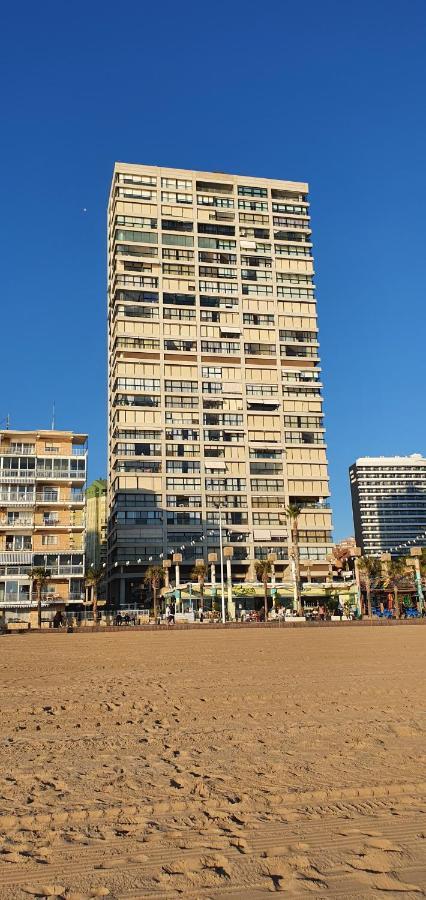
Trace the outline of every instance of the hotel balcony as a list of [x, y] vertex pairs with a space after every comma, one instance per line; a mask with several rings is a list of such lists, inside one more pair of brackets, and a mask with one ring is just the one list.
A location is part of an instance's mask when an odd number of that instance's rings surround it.
[[25, 516], [18, 519], [11, 521], [6, 517], [0, 517], [0, 528], [13, 529], [21, 529], [32, 528], [34, 525], [34, 521], [32, 517], [28, 516]]

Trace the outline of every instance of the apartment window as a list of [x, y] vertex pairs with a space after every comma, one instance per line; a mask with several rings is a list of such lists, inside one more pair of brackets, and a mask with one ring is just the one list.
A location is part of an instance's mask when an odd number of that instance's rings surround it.
[[260, 201], [246, 200], [242, 200], [238, 199], [238, 208], [241, 209], [255, 211], [260, 211], [265, 212], [268, 210], [268, 206], [267, 202]]
[[251, 228], [240, 226], [240, 237], [252, 240], [257, 239], [264, 240], [268, 240], [270, 236], [270, 233], [269, 229], [261, 228]]
[[157, 219], [153, 218], [123, 215], [116, 215], [116, 225], [126, 226], [147, 227], [151, 229], [157, 229]]
[[317, 341], [318, 336], [318, 332], [314, 331], [290, 330], [279, 330], [279, 336], [280, 340], [285, 340], [299, 342], [304, 342]]
[[194, 266], [179, 264], [167, 263], [163, 263], [162, 266], [163, 270], [163, 274], [173, 275], [178, 276], [182, 276], [186, 277], [189, 276], [193, 277], [195, 271]]
[[200, 454], [200, 445], [195, 443], [193, 444], [182, 444], [175, 443], [171, 444], [166, 444], [166, 456], [175, 457], [187, 458], [194, 457], [198, 457]]
[[142, 243], [158, 243], [158, 238], [156, 232], [148, 232], [124, 230], [116, 228], [115, 239], [118, 241], [132, 241]]
[[324, 444], [324, 436], [322, 433], [310, 432], [298, 432], [285, 432], [285, 442], [288, 444]]
[[195, 319], [196, 315], [195, 310], [191, 309], [187, 309], [169, 308], [165, 307], [163, 311], [163, 318], [168, 320], [173, 319], [183, 321], [181, 320], [186, 320]]
[[153, 510], [146, 511], [134, 510], [121, 510], [117, 512], [116, 518], [117, 524], [130, 525], [155, 525], [161, 523], [163, 516], [162, 512]]
[[253, 492], [257, 493], [261, 492], [270, 493], [276, 493], [284, 490], [284, 484], [283, 480], [277, 479], [267, 479], [257, 478], [255, 479], [251, 479], [251, 488]]
[[189, 511], [187, 512], [171, 513], [167, 513], [167, 524], [172, 525], [199, 525], [201, 521], [201, 512], [195, 512]]
[[310, 247], [296, 246], [276, 244], [275, 247], [275, 254], [287, 257], [295, 256], [302, 257], [312, 257], [312, 251]]
[[[162, 219], [162, 230], [185, 232], [193, 232], [193, 223], [190, 221], [185, 221], [177, 219]], [[163, 237], [163, 243], [164, 241], [164, 235]]]
[[118, 178], [118, 182], [122, 184], [135, 184], [151, 186], [156, 186], [157, 182], [156, 177], [152, 176], [126, 173], [119, 173]]
[[242, 291], [243, 295], [250, 295], [271, 296], [273, 293], [273, 287], [268, 285], [257, 284], [250, 284], [244, 283], [242, 286]]
[[230, 491], [242, 491], [246, 490], [246, 479], [242, 478], [205, 478], [205, 490]]
[[225, 297], [215, 297], [207, 295], [200, 295], [200, 307], [214, 308], [235, 311], [237, 311], [238, 307], [238, 299], [231, 298]]
[[194, 251], [192, 250], [180, 249], [163, 247], [162, 251], [162, 255], [163, 259], [186, 260], [194, 260]]
[[202, 382], [202, 389], [203, 393], [217, 394], [222, 392], [222, 383], [212, 382]]
[[161, 197], [163, 203], [176, 204], [192, 204], [193, 198], [192, 194], [187, 194], [175, 192], [164, 192], [163, 190]]
[[157, 195], [156, 191], [145, 190], [141, 189], [134, 189], [126, 187], [127, 188], [118, 188], [118, 197], [125, 199], [129, 199], [137, 201], [143, 200], [155, 203], [157, 202]]
[[290, 297], [306, 299], [307, 298], [314, 298], [314, 290], [306, 288], [285, 287], [278, 285], [277, 288], [277, 297]]
[[52, 535], [48, 534], [50, 535], [42, 535], [42, 546], [48, 546], [57, 545], [58, 541], [58, 536], [56, 535]]
[[260, 495], [258, 496], [252, 496], [252, 508], [278, 508], [282, 510], [285, 506], [285, 495], [275, 495], [271, 497], [267, 496]]
[[251, 186], [238, 186], [238, 196], [257, 197], [261, 198], [263, 197], [267, 197], [267, 190], [266, 188]]
[[182, 380], [173, 380], [165, 379], [165, 391], [179, 392], [190, 393], [196, 393], [198, 390], [198, 381]]
[[244, 440], [244, 434], [242, 431], [238, 432], [231, 432], [224, 430], [218, 430], [208, 429], [204, 431], [204, 441], [216, 441], [224, 443], [242, 443]]
[[181, 491], [185, 491], [185, 493], [193, 491], [200, 490], [201, 486], [201, 478], [189, 478], [171, 477], [167, 477], [166, 480], [166, 486], [167, 490]]
[[125, 301], [138, 302], [158, 303], [159, 295], [157, 292], [131, 290], [118, 290], [115, 299], [121, 302]]
[[163, 295], [163, 303], [168, 305], [189, 306], [195, 306], [195, 297], [194, 295], [175, 293], [168, 293], [164, 292]]
[[278, 394], [278, 385], [256, 384], [247, 384], [246, 388], [247, 390], [247, 396], [266, 396], [266, 397]]
[[236, 249], [236, 240], [229, 240], [210, 238], [205, 238], [199, 237], [198, 242], [199, 248], [207, 248], [226, 251]]
[[209, 341], [201, 340], [201, 353], [220, 353], [224, 354], [231, 353], [240, 353], [241, 351], [240, 343], [232, 341]]
[[161, 444], [151, 443], [123, 443], [119, 442], [116, 446], [116, 455], [139, 456], [161, 456]]
[[143, 390], [160, 392], [160, 379], [147, 379], [119, 377], [116, 380], [114, 389], [133, 390]]
[[222, 368], [213, 366], [202, 366], [202, 378], [222, 378]]
[[172, 494], [166, 496], [166, 506], [174, 508], [186, 508], [190, 506], [193, 507], [201, 507], [202, 503], [201, 495], [194, 495], [188, 496], [184, 494], [181, 495], [177, 494]]
[[274, 314], [265, 314], [243, 313], [243, 323], [247, 325], [264, 326], [274, 326]]
[[166, 463], [166, 471], [169, 475], [169, 473], [198, 473], [200, 470], [200, 462], [182, 459], [180, 460], [168, 460]]
[[133, 506], [139, 506], [144, 507], [161, 505], [162, 501], [162, 495], [153, 493], [136, 493], [120, 492], [116, 498], [117, 507], [121, 505], [124, 507]]
[[200, 315], [201, 321], [206, 321], [218, 323], [220, 322], [220, 312], [213, 310], [201, 310]]
[[158, 339], [150, 338], [117, 338], [115, 345], [116, 349], [129, 349], [152, 350], [158, 350], [160, 347], [160, 342]]
[[116, 471], [126, 473], [135, 473], [158, 474], [162, 472], [161, 464], [160, 462], [135, 460], [129, 461], [125, 460], [121, 460], [116, 462], [114, 467]]
[[167, 351], [190, 352], [196, 351], [197, 347], [196, 341], [184, 340], [177, 340], [169, 339], [164, 341], [164, 349]]
[[113, 402], [113, 406], [146, 407], [157, 407], [161, 404], [159, 398], [148, 395], [134, 395], [117, 393]]
[[197, 228], [199, 234], [207, 234], [228, 236], [232, 237], [235, 236], [235, 227], [215, 224], [205, 223], [198, 223]]
[[194, 247], [194, 241], [193, 237], [187, 235], [181, 234], [169, 234], [163, 233], [162, 238], [162, 245], [190, 247]]
[[166, 431], [166, 440], [175, 441], [173, 440], [180, 441], [178, 440], [189, 441], [198, 441], [200, 435], [198, 430], [191, 429], [171, 428], [173, 429], [167, 428]]
[[280, 345], [280, 356], [303, 358], [314, 358], [318, 357], [318, 351], [317, 347], [306, 346], [286, 345]]
[[223, 282], [207, 281], [201, 280], [199, 285], [201, 293], [208, 292], [206, 293], [229, 294], [234, 294], [238, 293], [238, 286], [235, 284]]
[[191, 191], [192, 189], [192, 181], [185, 179], [177, 179], [165, 177], [161, 179], [161, 184], [162, 188], [169, 188], [174, 190]]
[[253, 343], [244, 343], [244, 351], [246, 355], [265, 355], [272, 356], [276, 355], [276, 345], [274, 344]]
[[165, 404], [166, 408], [171, 409], [197, 409], [199, 401], [198, 397], [194, 397], [170, 396], [166, 395], [165, 400]]

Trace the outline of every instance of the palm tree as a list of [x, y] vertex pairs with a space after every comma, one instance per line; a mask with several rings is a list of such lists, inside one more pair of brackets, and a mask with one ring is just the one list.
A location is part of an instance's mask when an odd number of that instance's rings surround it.
[[389, 587], [393, 589], [394, 597], [394, 601], [396, 617], [399, 618], [400, 614], [400, 610], [398, 596], [398, 589], [404, 576], [408, 576], [407, 569], [407, 564], [405, 559], [400, 557], [396, 557], [388, 564], [387, 571], [384, 582], [384, 586], [387, 588]]
[[291, 533], [292, 555], [294, 563], [294, 577], [297, 611], [300, 616], [303, 612], [301, 595], [300, 572], [299, 537], [298, 530], [298, 520], [301, 513], [302, 509], [298, 504], [290, 503], [285, 510], [286, 517], [290, 522]]
[[204, 611], [204, 587], [206, 578], [208, 574], [208, 568], [204, 560], [198, 560], [191, 573], [191, 580], [197, 580], [199, 585], [200, 593], [200, 609]]
[[151, 565], [146, 570], [144, 582], [150, 585], [153, 595], [154, 617], [155, 624], [156, 622], [157, 624], [158, 614], [157, 593], [164, 581], [164, 570], [162, 566], [156, 565]]
[[103, 567], [98, 567], [90, 566], [86, 572], [85, 581], [87, 587], [91, 588], [92, 592], [93, 623], [93, 625], [96, 625], [97, 619], [98, 587], [104, 575], [104, 571]]
[[41, 606], [42, 598], [42, 590], [49, 578], [49, 571], [43, 567], [35, 567], [31, 569], [29, 576], [33, 587], [36, 591], [37, 601], [37, 615], [38, 629], [41, 629], [42, 610]]
[[272, 567], [271, 562], [267, 559], [263, 560], [259, 560], [255, 562], [255, 568], [257, 579], [263, 583], [264, 591], [264, 599], [265, 621], [267, 621], [268, 613], [268, 582], [270, 581], [272, 573]]
[[377, 557], [369, 556], [363, 556], [359, 558], [359, 567], [361, 578], [365, 588], [367, 600], [367, 608], [369, 618], [372, 618], [371, 594], [371, 589], [381, 577], [381, 565], [380, 561]]

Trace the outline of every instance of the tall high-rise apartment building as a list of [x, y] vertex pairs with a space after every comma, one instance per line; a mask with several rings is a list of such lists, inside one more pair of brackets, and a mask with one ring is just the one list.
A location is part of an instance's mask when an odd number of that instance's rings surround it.
[[413, 545], [426, 546], [426, 459], [419, 454], [414, 454], [406, 457], [365, 457], [357, 459], [349, 470], [355, 534], [357, 544], [366, 555], [378, 555], [383, 552], [393, 551], [397, 555], [406, 555], [409, 542]]
[[289, 503], [300, 503], [299, 534], [301, 561], [313, 565], [324, 560], [331, 548], [331, 513], [326, 502], [329, 494], [309, 208], [307, 184], [218, 173], [190, 171], [119, 163], [115, 166], [109, 204], [109, 301], [109, 457], [110, 499], [109, 563], [111, 597], [124, 603], [137, 598], [145, 566], [176, 551], [183, 554], [184, 578], [196, 558], [218, 550], [220, 515], [225, 542], [234, 548], [233, 574], [243, 579], [251, 561], [275, 553], [279, 561], [288, 561], [291, 537], [284, 510]]
[[87, 489], [86, 494], [86, 563], [88, 568], [91, 566], [98, 568], [106, 563], [107, 549], [107, 480], [99, 478], [92, 482]]
[[0, 430], [0, 607], [28, 614], [37, 605], [32, 593], [30, 574], [32, 568], [44, 568], [49, 574], [43, 589], [43, 601], [45, 605], [66, 604], [79, 602], [84, 593], [85, 522], [84, 517], [87, 450], [87, 435], [51, 430], [18, 431], [14, 430]]

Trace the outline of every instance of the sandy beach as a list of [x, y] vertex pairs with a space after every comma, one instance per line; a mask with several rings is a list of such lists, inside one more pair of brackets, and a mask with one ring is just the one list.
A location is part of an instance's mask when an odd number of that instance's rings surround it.
[[0, 728], [0, 898], [59, 896], [70, 898], [115, 897], [257, 898], [275, 892], [331, 898], [418, 897], [426, 894], [425, 647], [426, 631], [421, 627], [272, 630], [208, 631], [204, 632], [16, 635], [0, 638], [1, 723]]

